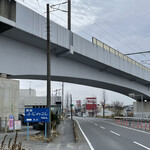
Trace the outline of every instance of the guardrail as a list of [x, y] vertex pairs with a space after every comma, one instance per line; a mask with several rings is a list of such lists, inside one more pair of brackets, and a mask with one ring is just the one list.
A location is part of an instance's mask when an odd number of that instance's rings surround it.
[[104, 43], [93, 37], [92, 38], [92, 43], [97, 44], [95, 45], [99, 46], [104, 49], [116, 55], [117, 56], [118, 56], [126, 61], [129, 61], [127, 62], [131, 63], [136, 66], [148, 72], [150, 72], [150, 69], [147, 67], [141, 64], [134, 60], [123, 54], [116, 50]]

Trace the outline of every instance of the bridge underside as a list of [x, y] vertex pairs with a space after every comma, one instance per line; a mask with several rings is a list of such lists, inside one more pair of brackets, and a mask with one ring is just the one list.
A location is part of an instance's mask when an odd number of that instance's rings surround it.
[[[129, 93], [135, 93], [137, 95], [143, 94], [142, 93], [135, 90], [131, 89], [116, 85], [111, 84], [104, 82], [103, 82], [92, 80], [80, 78], [63, 77], [59, 76], [51, 76], [51, 80], [53, 81], [57, 81], [64, 82], [73, 83], [83, 85], [89, 86], [93, 87], [106, 89], [112, 91], [123, 94], [124, 95], [129, 96]], [[28, 79], [33, 80], [31, 79], [36, 80], [46, 80], [47, 78], [47, 76], [33, 75], [19, 75], [17, 76], [8, 76], [9, 79]], [[144, 100], [146, 100], [150, 101], [149, 96], [145, 95], [144, 96]], [[140, 97], [136, 97], [137, 102], [138, 101], [141, 101], [141, 98]]]

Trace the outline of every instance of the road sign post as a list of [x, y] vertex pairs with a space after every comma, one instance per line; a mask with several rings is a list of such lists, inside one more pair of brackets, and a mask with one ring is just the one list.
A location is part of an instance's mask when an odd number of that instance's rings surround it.
[[27, 140], [28, 142], [29, 132], [29, 122], [27, 122]]
[[25, 108], [25, 120], [23, 121], [27, 122], [27, 139], [28, 141], [29, 131], [29, 122], [45, 122], [45, 138], [46, 140], [46, 135], [47, 129], [46, 131], [47, 126], [47, 122], [48, 122], [50, 121], [49, 116], [49, 108]]
[[47, 133], [47, 123], [45, 121], [45, 139], [46, 141]]

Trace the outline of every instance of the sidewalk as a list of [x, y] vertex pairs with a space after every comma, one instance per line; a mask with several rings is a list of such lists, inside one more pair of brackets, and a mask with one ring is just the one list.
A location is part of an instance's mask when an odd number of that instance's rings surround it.
[[[89, 150], [89, 148], [87, 144], [78, 127], [76, 127], [77, 133], [79, 137], [79, 142], [77, 143], [75, 143], [75, 140], [73, 130], [73, 123], [70, 119], [66, 119], [63, 121], [61, 121], [61, 123], [58, 128], [59, 135], [51, 142], [49, 143], [45, 143], [42, 141], [31, 141], [23, 140], [22, 143], [22, 147], [26, 149], [24, 150]], [[25, 136], [26, 132], [19, 132], [18, 135], [18, 141], [23, 136]], [[0, 143], [1, 143], [5, 134], [4, 133], [0, 133]], [[7, 140], [8, 141], [8, 138], [11, 138], [13, 137], [13, 140], [15, 134], [13, 133], [9, 133], [9, 137], [8, 136]], [[36, 131], [32, 129], [31, 130], [29, 130], [33, 132], [29, 132], [33, 135]], [[6, 145], [7, 143], [6, 141]]]
[[73, 121], [72, 121], [69, 119], [65, 119], [62, 123], [62, 125], [60, 127], [60, 136], [54, 140], [54, 143], [47, 146], [49, 147], [46, 148], [54, 150], [90, 150], [89, 146], [88, 145], [80, 131], [78, 127], [76, 125], [76, 128], [79, 139], [78, 143], [75, 143], [75, 140], [73, 130]]

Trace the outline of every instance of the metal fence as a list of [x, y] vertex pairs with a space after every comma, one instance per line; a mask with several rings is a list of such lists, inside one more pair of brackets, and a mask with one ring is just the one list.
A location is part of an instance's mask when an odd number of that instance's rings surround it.
[[126, 61], [129, 61], [127, 62], [131, 63], [136, 66], [148, 72], [150, 72], [150, 69], [147, 67], [141, 64], [134, 60], [123, 54], [116, 50], [104, 43], [93, 37], [92, 38], [92, 43], [93, 43], [102, 48], [116, 55], [117, 56], [118, 56]]

